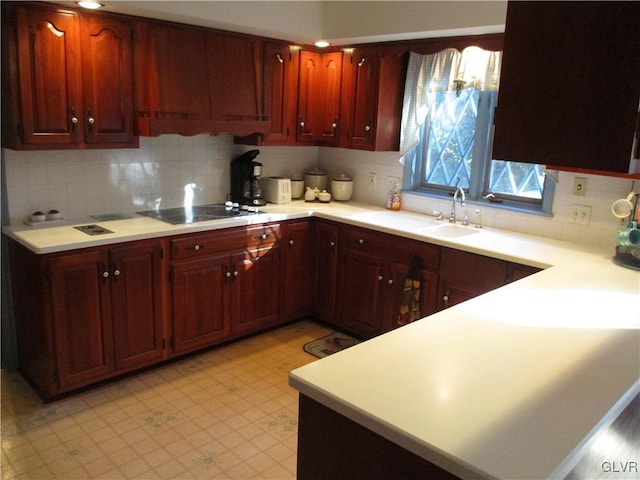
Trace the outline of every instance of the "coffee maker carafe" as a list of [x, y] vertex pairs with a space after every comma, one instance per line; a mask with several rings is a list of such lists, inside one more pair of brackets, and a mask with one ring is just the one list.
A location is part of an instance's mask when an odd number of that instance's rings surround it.
[[249, 150], [232, 161], [231, 166], [231, 200], [242, 205], [258, 206], [262, 206], [266, 204], [262, 197], [262, 192], [260, 187], [258, 181], [262, 173], [262, 164], [254, 160], [259, 153], [259, 150]]

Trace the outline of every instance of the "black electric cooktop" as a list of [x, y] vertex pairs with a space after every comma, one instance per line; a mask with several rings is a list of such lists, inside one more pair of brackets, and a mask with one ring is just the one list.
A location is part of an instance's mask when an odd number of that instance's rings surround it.
[[230, 218], [257, 214], [262, 212], [253, 207], [241, 206], [231, 206], [223, 204], [213, 204], [209, 205], [171, 208], [155, 210], [140, 211], [135, 213], [140, 215], [154, 218], [174, 225], [181, 224], [188, 224], [192, 223]]

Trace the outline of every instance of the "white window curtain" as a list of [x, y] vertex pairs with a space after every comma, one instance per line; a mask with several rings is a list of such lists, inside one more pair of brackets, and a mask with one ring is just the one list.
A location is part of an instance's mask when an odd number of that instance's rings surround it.
[[431, 55], [422, 55], [411, 52], [408, 66], [403, 104], [400, 145], [400, 153], [403, 158], [419, 141], [420, 129], [434, 101], [436, 91], [473, 87], [479, 90], [498, 90], [502, 52], [484, 50], [478, 47], [467, 47], [461, 52], [455, 49], [446, 49]]

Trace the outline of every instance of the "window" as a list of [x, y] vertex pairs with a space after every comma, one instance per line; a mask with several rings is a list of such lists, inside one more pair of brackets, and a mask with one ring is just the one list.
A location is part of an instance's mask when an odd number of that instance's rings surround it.
[[400, 142], [407, 150], [405, 158], [404, 190], [449, 194], [457, 184], [466, 191], [470, 200], [499, 202], [509, 206], [548, 212], [554, 187], [546, 179], [543, 165], [491, 160], [490, 156], [493, 115], [496, 106], [501, 52], [493, 52], [470, 46], [462, 52], [452, 49], [425, 56], [411, 53], [403, 113], [403, 137]]

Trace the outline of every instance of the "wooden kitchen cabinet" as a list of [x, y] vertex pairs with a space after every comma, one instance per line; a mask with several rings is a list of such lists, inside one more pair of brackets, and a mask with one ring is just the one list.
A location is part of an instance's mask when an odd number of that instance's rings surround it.
[[203, 123], [211, 118], [211, 97], [209, 88], [208, 65], [205, 30], [160, 22], [147, 22], [139, 21], [136, 25], [138, 39], [135, 50], [137, 90], [136, 110], [138, 114], [138, 127], [142, 135], [155, 136], [165, 133], [175, 133], [185, 135], [193, 135], [201, 132], [208, 126]]
[[496, 259], [449, 248], [442, 248], [441, 254], [440, 277], [438, 304], [439, 309], [447, 308], [502, 286], [507, 283], [507, 262]]
[[315, 219], [312, 225], [311, 253], [313, 259], [311, 277], [314, 281], [313, 296], [313, 313], [315, 317], [321, 320], [332, 323], [336, 322], [336, 309], [337, 293], [340, 229], [339, 224], [323, 220]]
[[341, 116], [344, 124], [341, 130], [341, 145], [350, 148], [373, 150], [375, 146], [375, 135], [377, 127], [377, 105], [380, 59], [377, 48], [354, 48], [345, 54], [343, 82], [342, 107]]
[[129, 21], [109, 15], [83, 14], [54, 6], [17, 4], [3, 8], [3, 83], [6, 90], [3, 94], [3, 130], [5, 146], [17, 149], [37, 149], [137, 147], [138, 141], [134, 134], [133, 100], [132, 25]]
[[309, 143], [327, 146], [333, 146], [337, 145], [340, 127], [341, 88], [343, 53], [339, 52], [318, 53], [310, 51], [300, 51], [298, 96], [297, 141], [303, 143]]
[[435, 312], [437, 289], [437, 272], [440, 261], [439, 247], [357, 227], [344, 227], [342, 233], [341, 271], [338, 286], [338, 305], [337, 324], [356, 334], [366, 337], [372, 337], [401, 325], [399, 318], [404, 289], [405, 280], [414, 259], [420, 267], [416, 270], [421, 281], [420, 290], [420, 318]]
[[297, 95], [299, 55], [299, 49], [287, 43], [264, 41], [263, 46], [263, 69], [262, 73], [263, 97], [263, 112], [270, 121], [269, 128], [262, 133], [244, 137], [236, 136], [234, 142], [240, 144], [263, 145], [296, 145], [296, 127]]
[[493, 157], [497, 159], [612, 172], [629, 173], [634, 135], [638, 136], [638, 104], [640, 96], [640, 40], [639, 36], [640, 2], [522, 2], [508, 3], [504, 48], [493, 144]]
[[130, 243], [110, 249], [102, 247], [61, 254], [37, 255], [11, 241], [12, 273], [21, 367], [22, 371], [44, 397], [51, 397], [129, 371], [158, 362], [164, 358], [163, 340], [164, 336], [162, 300], [162, 241], [143, 241]]
[[309, 315], [311, 311], [312, 297], [312, 289], [314, 285], [314, 272], [312, 268], [313, 250], [311, 250], [311, 222], [307, 219], [302, 220], [286, 222], [283, 236], [282, 267], [281, 309], [281, 322], [297, 319]]
[[171, 283], [171, 322], [173, 331], [171, 341], [173, 354], [181, 354], [207, 347], [239, 335], [250, 333], [278, 323], [279, 304], [280, 240], [280, 224], [268, 224], [263, 226], [242, 227], [193, 235], [188, 235], [171, 241], [172, 262], [170, 275]]
[[219, 127], [240, 135], [244, 133], [266, 132], [271, 129], [269, 113], [265, 108], [263, 81], [263, 41], [257, 37], [219, 32], [207, 32], [207, 47], [209, 88], [211, 96], [212, 119], [229, 128]]

